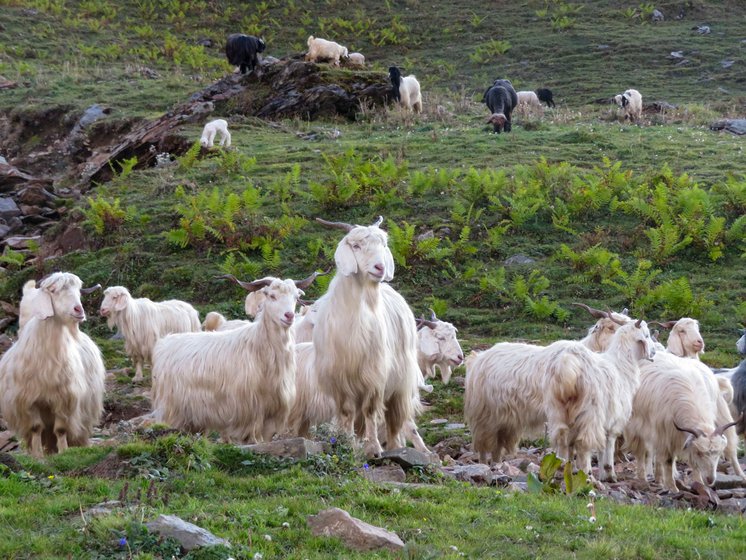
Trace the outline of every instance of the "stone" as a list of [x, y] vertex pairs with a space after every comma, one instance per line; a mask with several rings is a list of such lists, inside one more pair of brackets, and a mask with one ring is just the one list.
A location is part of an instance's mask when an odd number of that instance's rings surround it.
[[670, 58], [675, 59], [683, 59], [684, 57], [683, 51], [673, 51], [671, 52], [670, 53]]
[[358, 551], [367, 551], [385, 549], [395, 552], [404, 548], [404, 543], [395, 533], [375, 526], [353, 517], [347, 512], [338, 508], [333, 508], [319, 512], [317, 515], [308, 516], [307, 520], [312, 534], [316, 536], [336, 537], [341, 539], [347, 546]]
[[271, 455], [276, 457], [289, 458], [297, 460], [306, 460], [309, 456], [323, 453], [324, 449], [322, 443], [313, 441], [300, 437], [292, 438], [248, 445], [241, 445], [237, 448], [259, 454]]
[[651, 16], [651, 21], [657, 23], [664, 21], [664, 14], [660, 11], [658, 9], [654, 9]]
[[230, 547], [231, 545], [227, 540], [217, 537], [210, 532], [198, 526], [183, 520], [177, 516], [161, 514], [156, 520], [145, 524], [149, 531], [157, 533], [165, 538], [172, 538], [179, 542], [186, 551], [201, 547], [220, 545]]
[[468, 445], [466, 440], [461, 436], [451, 436], [439, 442], [434, 446], [433, 450], [441, 457], [449, 456], [453, 458], [457, 458], [461, 456], [466, 446]]
[[7, 237], [4, 241], [10, 248], [15, 250], [22, 249], [28, 249], [31, 243], [40, 243], [41, 239], [41, 236], [14, 236], [12, 237]]
[[15, 195], [16, 200], [19, 202], [30, 205], [46, 205], [58, 199], [58, 197], [47, 190], [45, 183], [35, 182], [30, 182], [25, 186], [18, 189]]
[[19, 215], [23, 212], [21, 210], [13, 199], [9, 197], [0, 197], [0, 218], [6, 220]]
[[445, 427], [445, 429], [451, 431], [458, 430], [462, 430], [466, 428], [466, 425], [463, 423], [448, 423]]
[[113, 513], [115, 509], [122, 507], [122, 503], [118, 500], [112, 500], [103, 502], [94, 506], [85, 512], [87, 516], [92, 517], [96, 517], [100, 516], [109, 515]]
[[715, 490], [719, 490], [737, 488], [744, 487], [746, 483], [742, 478], [736, 475], [732, 475], [718, 472], [716, 478], [714, 486]]
[[493, 474], [490, 467], [485, 464], [477, 464], [467, 465], [459, 465], [452, 467], [442, 467], [444, 475], [453, 477], [457, 480], [474, 484], [487, 485], [492, 483]]
[[690, 29], [695, 30], [700, 34], [709, 34], [711, 33], [711, 29], [709, 26], [705, 25], [698, 25], [700, 26], [695, 26]]
[[722, 500], [719, 504], [718, 509], [724, 513], [739, 514], [743, 514], [746, 510], [746, 499], [742, 498], [729, 498], [731, 499]]
[[721, 61], [721, 64], [722, 68], [726, 69], [732, 67], [735, 62], [735, 60], [727, 59], [725, 59]]
[[421, 467], [431, 464], [439, 464], [439, 459], [436, 453], [427, 454], [419, 451], [413, 448], [403, 447], [383, 452], [380, 458], [390, 460], [400, 465], [405, 469], [409, 469], [417, 466]]
[[444, 418], [440, 418], [436, 419], [432, 419], [430, 422], [431, 425], [441, 425], [448, 424], [448, 420]]
[[517, 254], [506, 259], [504, 262], [505, 265], [524, 265], [536, 263], [535, 259], [522, 254]]
[[67, 228], [60, 237], [57, 242], [60, 249], [65, 253], [83, 249], [87, 247], [88, 245], [84, 231], [80, 226], [74, 224], [67, 227]]
[[360, 471], [364, 478], [373, 482], [405, 482], [406, 478], [405, 472], [400, 465], [396, 464], [397, 465], [383, 465], [360, 469]]
[[519, 468], [507, 462], [503, 462], [497, 467], [500, 472], [511, 477], [521, 476], [524, 472]]

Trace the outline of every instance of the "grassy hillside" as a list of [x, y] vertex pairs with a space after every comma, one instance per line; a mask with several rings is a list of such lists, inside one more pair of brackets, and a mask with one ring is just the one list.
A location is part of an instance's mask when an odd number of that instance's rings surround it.
[[[363, 108], [357, 120], [267, 122], [241, 114], [233, 103], [217, 106], [216, 115], [229, 119], [234, 148], [201, 155], [197, 146], [169, 166], [123, 171], [113, 180], [67, 202], [67, 221], [83, 224], [89, 248], [27, 266], [22, 255], [6, 249], [2, 257], [0, 300], [17, 302], [24, 280], [59, 268], [77, 273], [86, 284], [127, 285], [136, 296], [186, 298], [201, 310], [241, 317], [243, 292], [213, 277], [228, 272], [246, 279], [267, 275], [299, 277], [331, 265], [339, 233], [315, 225], [313, 217], [369, 224], [383, 214], [398, 268], [394, 282], [418, 315], [430, 308], [458, 326], [465, 351], [504, 340], [546, 341], [580, 337], [591, 322], [572, 302], [629, 309], [649, 319], [698, 318], [708, 348], [703, 360], [714, 367], [735, 365], [736, 325], [746, 323], [743, 281], [746, 270], [746, 186], [743, 138], [708, 130], [713, 119], [742, 115], [746, 106], [745, 7], [737, 0], [658, 3], [667, 20], [651, 25], [647, 3], [602, 1], [420, 2], [267, 1], [258, 3], [223, 1], [0, 0], [0, 74], [20, 87], [0, 91], [0, 119], [58, 106], [80, 110], [95, 102], [112, 107], [111, 120], [157, 116], [231, 70], [221, 53], [225, 35], [239, 31], [265, 37], [269, 55], [280, 57], [303, 52], [308, 34], [333, 38], [363, 53], [382, 81], [392, 62], [417, 75], [423, 85], [425, 112], [420, 116]], [[120, 481], [104, 478], [108, 447], [72, 451], [40, 463], [21, 455], [22, 472], [11, 474], [0, 465], [0, 557], [169, 557], [174, 550], [141, 534], [140, 522], [160, 512], [177, 513], [232, 540], [235, 558], [379, 557], [349, 554], [340, 543], [311, 537], [303, 518], [331, 504], [397, 532], [410, 544], [405, 557], [535, 558], [571, 552], [577, 558], [742, 558], [744, 521], [715, 514], [620, 506], [601, 500], [598, 525], [587, 522], [586, 498], [522, 495], [446, 482], [428, 471], [410, 475], [410, 482], [437, 482], [437, 487], [396, 489], [367, 483], [358, 473], [364, 460], [342, 445], [321, 459], [295, 466], [234, 454], [230, 448], [200, 439], [148, 433], [112, 440]], [[480, 94], [497, 76], [510, 78], [518, 88], [552, 87], [559, 107], [542, 115], [517, 115], [511, 135], [489, 135]], [[430, 409], [419, 422], [429, 445], [452, 433], [428, 424], [433, 417], [462, 422], [462, 389], [436, 382]], [[593, 103], [630, 87], [641, 90], [645, 101], [666, 100], [677, 108], [647, 112], [640, 126], [620, 122], [612, 105]], [[86, 327], [103, 349], [109, 369], [129, 366], [123, 347], [95, 314], [101, 296], [84, 301], [89, 317]], [[117, 497], [126, 505], [115, 516], [81, 520], [80, 509]], [[138, 401], [127, 376], [113, 380], [108, 407]], [[44, 122], [38, 132], [5, 149], [27, 155], [42, 142]], [[178, 131], [197, 141], [203, 123], [193, 123]], [[307, 294], [318, 298], [330, 280], [322, 278]], [[531, 258], [528, 264], [508, 264], [516, 254]], [[711, 26], [709, 35], [691, 30], [702, 23]], [[682, 50], [686, 63], [668, 56]], [[115, 543], [126, 535], [130, 549]], [[66, 223], [46, 234], [59, 235]]]

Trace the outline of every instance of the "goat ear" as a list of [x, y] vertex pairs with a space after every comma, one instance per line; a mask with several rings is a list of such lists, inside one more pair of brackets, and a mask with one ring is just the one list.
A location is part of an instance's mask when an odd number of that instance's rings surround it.
[[342, 275], [347, 276], [357, 273], [358, 269], [357, 261], [351, 247], [345, 242], [341, 242], [338, 246], [335, 252], [335, 260], [338, 270]]
[[425, 328], [419, 331], [419, 336], [420, 340], [419, 349], [422, 353], [429, 357], [434, 356], [439, 353], [439, 347], [437, 343], [437, 339], [429, 328]]
[[26, 297], [33, 316], [40, 320], [44, 320], [54, 315], [54, 309], [52, 303], [51, 295], [44, 289], [40, 289]]
[[114, 308], [116, 311], [120, 311], [124, 310], [127, 306], [128, 302], [128, 298], [123, 294], [119, 294], [116, 298]]
[[672, 331], [668, 338], [667, 345], [667, 349], [672, 353], [678, 356], [684, 356], [684, 350], [683, 345], [680, 334]]
[[383, 281], [390, 281], [393, 279], [395, 270], [395, 265], [392, 253], [390, 249], [386, 246], [384, 253], [384, 266], [385, 268]]
[[261, 309], [265, 300], [266, 300], [266, 296], [263, 291], [255, 291], [257, 292], [252, 292], [247, 295], [245, 301], [245, 312], [247, 316], [251, 317], [255, 317]]

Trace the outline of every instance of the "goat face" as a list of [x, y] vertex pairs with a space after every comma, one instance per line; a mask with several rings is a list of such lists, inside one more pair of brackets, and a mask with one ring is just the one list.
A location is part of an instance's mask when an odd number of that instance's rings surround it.
[[41, 320], [54, 316], [64, 323], [77, 323], [85, 321], [86, 317], [81, 302], [81, 291], [82, 283], [78, 277], [69, 273], [55, 273], [41, 281], [40, 288], [31, 295], [30, 308], [33, 316]]
[[387, 233], [375, 225], [373, 226], [355, 226], [340, 242], [335, 253], [335, 260], [338, 271], [345, 276], [358, 274], [373, 282], [390, 281], [394, 277], [394, 262], [392, 254], [387, 244]]
[[615, 320], [607, 318], [602, 318], [597, 321], [596, 324], [589, 329], [589, 334], [593, 334], [599, 348], [604, 349], [608, 347], [614, 334], [620, 327], [620, 324], [616, 321], [623, 321], [630, 322], [633, 320], [625, 315], [618, 313], [611, 313]]
[[633, 349], [635, 359], [639, 361], [644, 360], [652, 361], [655, 353], [655, 344], [651, 336], [646, 323], [640, 319], [634, 323], [630, 322], [625, 325], [620, 327], [617, 336], [625, 336], [635, 343], [631, 346]]
[[722, 454], [726, 445], [726, 437], [717, 433], [708, 436], [704, 434], [697, 437], [691, 434], [687, 438], [684, 447], [689, 453], [688, 461], [694, 473], [702, 477], [704, 483], [711, 486], [715, 483], [716, 473], [719, 458]]
[[268, 286], [263, 287], [259, 292], [264, 296], [260, 309], [266, 319], [263, 320], [269, 320], [278, 324], [284, 328], [288, 328], [293, 325], [298, 299], [305, 293], [295, 286], [292, 280], [282, 280], [274, 278]]
[[695, 357], [705, 349], [705, 345], [699, 330], [699, 323], [695, 319], [685, 318], [681, 318], [673, 327], [669, 336], [668, 347], [671, 352], [682, 357]]
[[462, 349], [457, 339], [457, 330], [452, 324], [442, 321], [435, 321], [435, 329], [425, 325], [418, 331], [419, 343], [419, 350], [431, 360], [447, 360], [452, 366], [457, 366], [462, 363], [464, 358]]
[[488, 118], [486, 122], [493, 125], [493, 131], [499, 134], [499, 133], [505, 129], [506, 124], [508, 121], [504, 114], [500, 113], [494, 113]]
[[99, 314], [103, 317], [110, 317], [115, 312], [123, 311], [127, 306], [130, 298], [131, 297], [127, 289], [119, 286], [115, 286], [106, 289], [104, 292], [104, 297], [99, 310]]

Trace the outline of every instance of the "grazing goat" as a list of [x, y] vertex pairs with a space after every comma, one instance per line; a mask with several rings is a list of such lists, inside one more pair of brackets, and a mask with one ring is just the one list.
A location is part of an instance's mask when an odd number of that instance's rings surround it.
[[502, 79], [497, 79], [485, 92], [483, 96], [483, 101], [487, 106], [492, 114], [486, 122], [492, 124], [494, 133], [506, 132], [510, 132], [512, 128], [511, 115], [518, 103], [518, 97], [510, 81]]
[[105, 370], [101, 352], [89, 337], [80, 331], [79, 326], [86, 318], [80, 299], [81, 294], [90, 291], [81, 289], [82, 283], [76, 274], [57, 272], [42, 280], [37, 288], [27, 290], [28, 284], [24, 287], [23, 308], [27, 314], [25, 323], [17, 341], [0, 359], [0, 410], [10, 429], [14, 430], [25, 442], [32, 455], [42, 457], [45, 451], [49, 453], [62, 452], [70, 446], [85, 446], [95, 424], [99, 421], [103, 408]]
[[186, 333], [169, 335], [157, 342], [153, 355], [153, 407], [157, 418], [176, 428], [194, 432], [218, 431], [226, 441], [270, 441], [273, 435], [286, 427], [287, 417], [295, 398], [295, 356], [292, 329], [298, 300], [303, 293], [293, 281], [267, 277], [256, 281], [239, 283], [248, 291], [262, 291], [265, 299], [253, 323], [233, 330], [204, 333]]
[[240, 68], [241, 75], [252, 72], [259, 66], [259, 59], [258, 54], [264, 51], [266, 47], [265, 42], [261, 39], [253, 36], [242, 34], [231, 34], [227, 40], [225, 48], [225, 53], [229, 63]]
[[655, 352], [648, 328], [642, 320], [633, 323], [627, 322], [616, 331], [607, 350], [601, 353], [594, 353], [580, 342], [560, 341], [553, 343], [544, 350], [543, 357], [546, 368], [545, 401], [550, 436], [558, 456], [568, 460], [575, 458], [576, 467], [590, 475], [592, 451], [601, 451], [599, 463], [599, 479], [615, 481], [614, 459], [616, 440], [622, 433], [632, 413], [632, 402], [640, 381], [639, 361], [651, 360]]
[[205, 124], [200, 141], [201, 146], [208, 148], [212, 148], [214, 144], [214, 140], [216, 133], [220, 133], [220, 146], [229, 147], [231, 146], [231, 135], [228, 129], [228, 123], [223, 119], [216, 119]]
[[364, 67], [365, 65], [365, 58], [363, 54], [357, 52], [349, 53], [349, 54], [346, 60], [346, 63], [351, 66]]
[[522, 108], [530, 111], [534, 108], [538, 109], [540, 112], [543, 111], [543, 107], [536, 93], [532, 91], [516, 91], [517, 97], [517, 104], [516, 109]]
[[120, 285], [106, 288], [99, 312], [101, 316], [106, 317], [108, 326], [112, 329], [115, 325], [125, 338], [125, 351], [134, 363], [136, 372], [133, 381], [143, 380], [143, 368], [145, 363], [150, 363], [154, 346], [159, 339], [171, 333], [192, 332], [200, 331], [199, 313], [188, 303], [178, 300], [169, 300], [161, 302], [154, 302], [147, 298], [133, 298], [128, 290]]
[[640, 121], [642, 114], [642, 97], [638, 90], [632, 89], [628, 89], [624, 93], [616, 95], [613, 99], [622, 110], [625, 119], [629, 119], [631, 121]]
[[387, 243], [387, 233], [379, 228], [382, 217], [372, 226], [354, 226], [346, 223], [317, 220], [325, 225], [342, 229], [347, 233], [337, 246], [335, 257], [337, 271], [326, 294], [318, 300], [318, 311], [313, 329], [314, 367], [321, 389], [334, 399], [339, 427], [353, 435], [356, 422], [364, 430], [365, 452], [370, 456], [379, 456], [382, 450], [378, 436], [379, 419], [384, 417], [387, 429], [387, 447], [392, 448], [397, 444], [403, 424], [414, 417], [413, 397], [416, 393], [420, 374], [417, 362], [417, 336], [414, 316], [403, 298], [385, 282], [394, 278], [394, 260]]
[[452, 373], [452, 368], [461, 365], [464, 359], [463, 351], [457, 339], [457, 330], [452, 324], [437, 319], [435, 312], [431, 309], [431, 320], [418, 319], [418, 362], [422, 373], [425, 379], [436, 376], [436, 369], [440, 370], [441, 378], [444, 384], [448, 384]]
[[400, 69], [394, 65], [389, 68], [389, 75], [392, 86], [392, 98], [399, 103], [406, 109], [418, 113], [422, 111], [422, 97], [419, 83], [414, 75], [409, 75], [402, 78]]
[[338, 43], [320, 38], [316, 38], [312, 35], [307, 38], [308, 53], [304, 56], [306, 61], [318, 62], [321, 59], [330, 59], [335, 66], [339, 66], [340, 58], [348, 58], [348, 49]]
[[[541, 433], [547, 418], [544, 407], [544, 373], [546, 368], [542, 354], [544, 347], [520, 343], [499, 343], [484, 352], [474, 352], [466, 359], [466, 376], [464, 406], [465, 419], [472, 433], [473, 449], [480, 453], [480, 460], [486, 463], [490, 454], [492, 461], [499, 462], [505, 453], [513, 453], [522, 435]], [[580, 343], [597, 353], [606, 350], [620, 325], [632, 320], [624, 314], [612, 313], [592, 308], [584, 304], [578, 304], [598, 319]]]
[[550, 89], [546, 88], [538, 88], [535, 93], [540, 101], [546, 103], [547, 107], [555, 107], [555, 103], [553, 99], [553, 93]]

